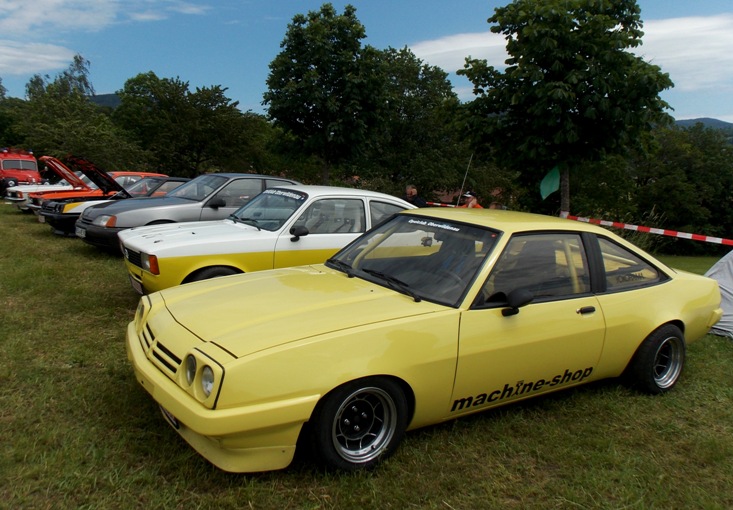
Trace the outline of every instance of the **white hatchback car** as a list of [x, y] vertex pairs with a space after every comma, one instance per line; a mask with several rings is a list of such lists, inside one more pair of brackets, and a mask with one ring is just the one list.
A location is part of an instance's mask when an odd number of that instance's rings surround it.
[[141, 295], [184, 283], [240, 273], [323, 262], [362, 233], [402, 210], [416, 208], [412, 204], [390, 195], [357, 189], [322, 186], [293, 185], [267, 189], [224, 220], [144, 226], [121, 231], [118, 235], [133, 288]]

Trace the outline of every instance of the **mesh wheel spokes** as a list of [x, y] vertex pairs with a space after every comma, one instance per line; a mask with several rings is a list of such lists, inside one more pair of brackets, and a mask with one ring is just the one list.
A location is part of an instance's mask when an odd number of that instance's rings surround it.
[[388, 393], [378, 387], [361, 388], [350, 395], [339, 408], [336, 414], [332, 431], [332, 438], [335, 449], [341, 457], [350, 462], [359, 463], [366, 463], [379, 456], [395, 434], [397, 414], [394, 402]]

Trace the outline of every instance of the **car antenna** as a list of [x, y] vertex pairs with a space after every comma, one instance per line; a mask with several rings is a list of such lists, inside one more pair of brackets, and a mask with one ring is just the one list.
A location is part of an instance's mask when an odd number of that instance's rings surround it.
[[471, 156], [470, 156], [466, 171], [464, 175], [463, 181], [461, 186], [460, 191], [456, 200], [456, 205], [457, 207], [460, 203], [461, 196], [463, 195], [463, 191], [468, 173], [471, 165], [472, 160], [474, 153], [472, 152]]

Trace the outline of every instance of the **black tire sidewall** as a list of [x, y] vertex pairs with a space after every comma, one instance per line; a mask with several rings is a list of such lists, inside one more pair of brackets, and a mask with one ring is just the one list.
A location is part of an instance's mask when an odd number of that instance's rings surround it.
[[628, 368], [626, 376], [629, 383], [635, 388], [645, 393], [654, 394], [664, 393], [672, 389], [679, 380], [679, 375], [673, 383], [666, 387], [660, 387], [654, 379], [654, 368], [657, 352], [663, 342], [672, 337], [678, 338], [681, 344], [682, 353], [680, 363], [680, 374], [684, 367], [686, 352], [686, 345], [682, 331], [676, 326], [667, 324], [652, 332], [641, 344], [637, 350]]
[[[383, 460], [393, 454], [403, 437], [407, 426], [408, 404], [403, 390], [397, 382], [384, 377], [374, 377], [349, 382], [335, 389], [329, 393], [318, 403], [308, 426], [308, 448], [312, 458], [322, 468], [349, 471], [368, 470], [374, 468]], [[377, 458], [363, 463], [355, 463], [347, 461], [336, 450], [333, 444], [331, 432], [337, 411], [348, 397], [361, 389], [372, 387], [379, 388], [388, 394], [394, 403], [396, 415], [396, 424], [393, 436]]]

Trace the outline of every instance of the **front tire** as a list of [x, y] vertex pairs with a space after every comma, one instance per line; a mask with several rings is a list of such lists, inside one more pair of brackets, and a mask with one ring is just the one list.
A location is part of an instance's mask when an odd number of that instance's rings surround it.
[[407, 425], [408, 405], [404, 392], [396, 382], [385, 378], [370, 378], [350, 382], [329, 393], [316, 407], [310, 425], [311, 450], [315, 461], [323, 467], [349, 471], [371, 469], [395, 451], [403, 436]]
[[628, 368], [628, 377], [631, 384], [641, 391], [652, 394], [660, 394], [671, 390], [676, 384], [681, 374], [684, 364], [686, 352], [686, 346], [683, 333], [678, 327], [671, 325], [665, 325], [651, 333], [642, 343], [638, 349]]

